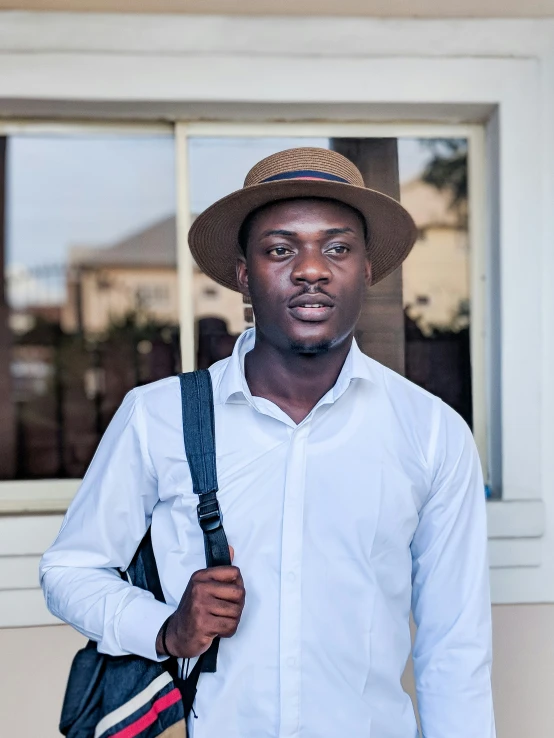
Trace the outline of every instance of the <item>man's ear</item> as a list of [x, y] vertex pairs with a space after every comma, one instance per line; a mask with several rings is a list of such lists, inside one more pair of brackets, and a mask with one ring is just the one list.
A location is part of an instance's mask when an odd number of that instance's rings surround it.
[[242, 296], [248, 297], [250, 296], [249, 292], [248, 281], [248, 269], [246, 259], [243, 255], [237, 256], [236, 269], [237, 282], [240, 293], [244, 295]]
[[364, 273], [364, 277], [366, 284], [367, 287], [370, 287], [372, 283], [372, 267], [369, 258], [366, 258], [365, 261]]

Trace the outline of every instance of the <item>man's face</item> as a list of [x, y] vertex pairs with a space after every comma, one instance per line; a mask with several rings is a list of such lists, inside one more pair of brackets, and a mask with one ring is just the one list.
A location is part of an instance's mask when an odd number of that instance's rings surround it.
[[319, 353], [341, 343], [352, 334], [362, 306], [365, 292], [371, 277], [362, 221], [356, 212], [347, 206], [333, 200], [297, 199], [271, 204], [259, 211], [250, 223], [246, 257], [238, 260], [237, 277], [241, 292], [250, 295], [255, 315], [257, 331], [278, 348], [299, 353]]

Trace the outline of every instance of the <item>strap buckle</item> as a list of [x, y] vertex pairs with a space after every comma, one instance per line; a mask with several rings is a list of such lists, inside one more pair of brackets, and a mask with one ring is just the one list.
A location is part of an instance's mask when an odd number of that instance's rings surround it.
[[197, 512], [199, 524], [204, 533], [211, 532], [216, 530], [222, 527], [222, 518], [221, 509], [218, 501], [215, 497], [208, 501], [199, 503], [197, 507]]

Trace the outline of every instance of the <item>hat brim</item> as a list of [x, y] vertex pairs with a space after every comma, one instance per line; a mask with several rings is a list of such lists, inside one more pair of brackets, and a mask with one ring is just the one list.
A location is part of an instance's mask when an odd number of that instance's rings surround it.
[[259, 207], [285, 199], [314, 197], [332, 199], [356, 208], [366, 220], [368, 231], [368, 253], [372, 268], [372, 284], [379, 282], [396, 269], [408, 255], [417, 237], [417, 229], [411, 216], [396, 200], [374, 190], [354, 185], [318, 180], [295, 180], [291, 179], [254, 185], [235, 191], [207, 208], [194, 222], [189, 233], [189, 245], [193, 256], [200, 269], [218, 283], [237, 292], [236, 261], [241, 254], [238, 242], [239, 230], [246, 217]]

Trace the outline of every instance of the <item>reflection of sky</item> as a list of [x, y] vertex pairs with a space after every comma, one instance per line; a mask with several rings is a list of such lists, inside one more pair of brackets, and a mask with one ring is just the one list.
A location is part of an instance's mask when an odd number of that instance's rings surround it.
[[[174, 148], [172, 138], [163, 136], [137, 137], [98, 136], [94, 137], [17, 137], [9, 138], [8, 156], [7, 261], [16, 268], [63, 264], [69, 249], [72, 245], [91, 245], [106, 246], [175, 212], [175, 187]], [[249, 168], [263, 157], [288, 147], [302, 145], [327, 146], [327, 139], [204, 139], [191, 140], [190, 159], [192, 212], [198, 213], [218, 198], [240, 187]], [[404, 139], [399, 142], [400, 175], [403, 181], [417, 175], [428, 155], [415, 140]]]
[[289, 148], [304, 146], [328, 147], [328, 139], [322, 138], [299, 139], [295, 138], [195, 138], [191, 140], [190, 151], [191, 211], [197, 214], [221, 197], [242, 187], [246, 173], [260, 160], [274, 153]]
[[61, 264], [66, 258], [71, 245], [107, 245], [120, 238], [174, 212], [175, 208], [175, 181], [172, 138], [166, 137], [85, 137], [15, 137], [8, 140], [8, 220], [7, 241], [8, 261], [20, 265]]
[[[266, 156], [286, 148], [302, 145], [328, 147], [328, 139], [268, 138], [229, 139], [197, 138], [191, 140], [190, 153], [191, 197], [193, 213], [199, 213], [219, 198], [241, 187], [246, 173], [254, 164]], [[424, 164], [430, 158], [428, 153], [416, 139], [399, 139], [399, 170], [401, 182], [412, 179], [420, 173]]]

